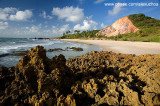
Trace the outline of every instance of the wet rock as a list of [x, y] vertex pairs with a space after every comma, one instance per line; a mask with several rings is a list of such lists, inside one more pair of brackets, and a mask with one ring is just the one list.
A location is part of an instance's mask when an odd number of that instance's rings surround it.
[[73, 51], [83, 51], [83, 48], [77, 47], [73, 47], [69, 49], [73, 49]]
[[53, 48], [55, 49], [51, 49], [47, 50], [47, 52], [51, 52], [58, 51], [63, 51], [63, 49], [61, 48]]
[[1, 54], [0, 57], [11, 56], [24, 56], [25, 55], [30, 51], [26, 50], [28, 51], [14, 51], [11, 53]]
[[9, 56], [11, 54], [7, 53], [5, 54], [0, 54], [0, 58], [1, 57]]
[[62, 51], [67, 51], [71, 50], [76, 51], [83, 51], [83, 48], [77, 47], [67, 47], [64, 49], [60, 48], [56, 48], [47, 50], [47, 52]]
[[9, 55], [16, 56], [24, 56], [25, 55], [30, 51], [26, 50], [28, 51], [12, 51], [14, 52]]

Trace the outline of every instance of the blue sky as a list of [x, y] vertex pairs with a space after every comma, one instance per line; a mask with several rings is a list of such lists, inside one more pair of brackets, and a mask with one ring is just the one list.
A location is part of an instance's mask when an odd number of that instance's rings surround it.
[[[72, 31], [77, 30], [82, 30], [80, 31], [86, 30], [101, 29], [112, 24], [118, 19], [129, 15], [132, 14], [144, 13], [145, 15], [153, 17], [160, 20], [160, 4], [159, 0], [0, 0], [0, 37], [28, 37], [26, 38], [33, 37], [55, 37], [60, 36], [65, 32], [68, 30]], [[128, 6], [130, 2], [131, 3], [152, 3], [158, 3], [159, 5], [157, 6], [144, 6]], [[127, 3], [127, 6], [115, 6], [116, 3]], [[105, 6], [105, 3], [114, 3], [114, 6]]]

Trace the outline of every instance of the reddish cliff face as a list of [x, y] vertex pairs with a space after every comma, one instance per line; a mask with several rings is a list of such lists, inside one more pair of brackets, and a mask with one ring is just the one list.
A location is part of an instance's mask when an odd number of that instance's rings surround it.
[[135, 27], [131, 21], [128, 17], [124, 17], [122, 18], [121, 18], [115, 22], [115, 23], [110, 26], [103, 29], [98, 32], [97, 35], [114, 36], [115, 36], [119, 34], [133, 33], [138, 31], [139, 29]]

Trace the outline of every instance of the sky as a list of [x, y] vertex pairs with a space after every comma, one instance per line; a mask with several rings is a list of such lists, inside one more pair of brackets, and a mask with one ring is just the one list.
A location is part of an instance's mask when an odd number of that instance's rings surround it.
[[[78, 30], [82, 31], [87, 30], [99, 30], [111, 25], [112, 24], [118, 19], [122, 17], [129, 16], [127, 15], [134, 14], [143, 13], [148, 16], [158, 19], [160, 19], [160, 0], [0, 0], [0, 37], [32, 38], [35, 37], [49, 37], [53, 38], [55, 37], [62, 36], [63, 33], [69, 30], [74, 33], [74, 30]], [[142, 5], [136, 5], [139, 3], [148, 3], [146, 6]]]

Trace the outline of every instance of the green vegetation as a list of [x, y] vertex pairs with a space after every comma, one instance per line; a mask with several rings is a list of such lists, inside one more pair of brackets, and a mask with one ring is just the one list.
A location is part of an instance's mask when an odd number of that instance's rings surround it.
[[80, 33], [80, 31], [79, 30], [75, 30], [74, 33], [75, 34], [69, 34], [72, 32], [68, 31], [65, 33], [64, 32], [62, 37], [58, 37], [58, 39], [75, 39], [79, 38], [84, 39], [92, 38], [96, 37], [96, 33], [100, 30], [86, 31], [84, 31]]
[[134, 14], [132, 15], [127, 16], [129, 17], [129, 18], [135, 26], [141, 29], [144, 28], [156, 27], [160, 27], [160, 20], [155, 19], [144, 15], [145, 14]]
[[160, 42], [160, 27], [155, 27], [151, 28], [145, 28], [135, 33], [131, 33], [119, 35], [110, 37], [104, 37], [107, 39], [117, 40], [122, 41], [135, 41], [150, 42]]
[[139, 31], [135, 33], [121, 34], [120, 34], [116, 36], [106, 37], [107, 36], [96, 35], [96, 34], [99, 30], [88, 31], [84, 31], [80, 33], [80, 31], [76, 30], [75, 29], [74, 34], [69, 34], [72, 32], [68, 31], [65, 33], [64, 33], [62, 37], [59, 37], [59, 39], [74, 39], [78, 38], [81, 39], [86, 40], [90, 38], [102, 38], [114, 40], [123, 41], [134, 41], [151, 42], [160, 42], [160, 20], [155, 19], [144, 15], [145, 14], [133, 14], [128, 16], [129, 18], [136, 27], [140, 29]]

